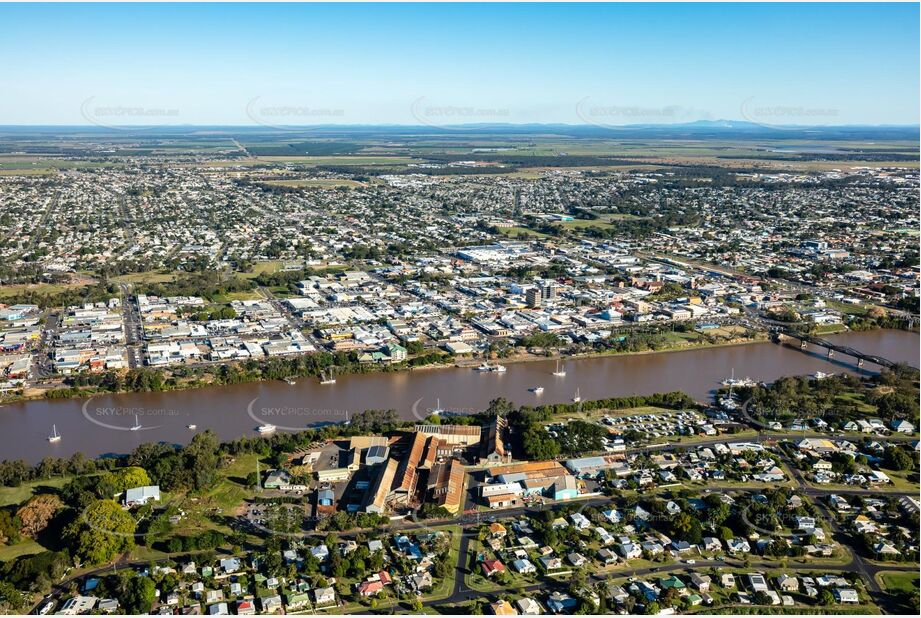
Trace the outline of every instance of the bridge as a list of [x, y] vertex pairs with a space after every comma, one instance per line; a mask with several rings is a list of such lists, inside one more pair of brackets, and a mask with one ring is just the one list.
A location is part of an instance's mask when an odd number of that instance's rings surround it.
[[840, 345], [819, 337], [794, 331], [786, 328], [776, 328], [774, 338], [780, 344], [785, 339], [799, 340], [801, 349], [806, 349], [808, 344], [825, 348], [829, 359], [834, 357], [836, 353], [847, 355], [857, 359], [857, 368], [862, 367], [865, 362], [870, 362], [890, 369], [900, 364], [880, 356], [864, 353], [848, 346]]

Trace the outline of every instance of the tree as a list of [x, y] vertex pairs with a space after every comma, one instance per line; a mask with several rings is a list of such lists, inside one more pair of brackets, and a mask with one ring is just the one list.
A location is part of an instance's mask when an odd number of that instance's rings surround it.
[[142, 467], [130, 466], [105, 474], [99, 482], [97, 495], [100, 497], [109, 497], [124, 492], [126, 489], [150, 485], [151, 481], [147, 472]]
[[912, 459], [902, 448], [892, 445], [886, 448], [884, 456], [884, 463], [887, 468], [898, 471], [912, 468]]
[[131, 574], [124, 578], [121, 583], [119, 596], [126, 614], [149, 614], [156, 594], [156, 585], [150, 578]]
[[8, 582], [4, 582], [0, 581], [0, 613], [9, 614], [22, 614], [31, 604], [31, 596], [16, 589], [14, 585]]
[[825, 606], [832, 605], [835, 601], [834, 596], [832, 592], [826, 588], [825, 588], [820, 591], [818, 599], [819, 605]]
[[17, 511], [17, 516], [21, 523], [21, 534], [34, 538], [47, 527], [49, 523], [57, 513], [64, 505], [60, 498], [52, 494], [38, 494], [29, 499], [27, 503]]
[[89, 505], [75, 521], [65, 530], [65, 538], [68, 539], [74, 555], [91, 564], [100, 564], [110, 561], [116, 554], [128, 551], [134, 547], [134, 537], [136, 526], [134, 519], [113, 500], [97, 500]]

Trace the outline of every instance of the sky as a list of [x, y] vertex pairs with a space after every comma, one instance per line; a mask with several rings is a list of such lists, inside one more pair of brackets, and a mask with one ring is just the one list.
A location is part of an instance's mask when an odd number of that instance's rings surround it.
[[919, 124], [919, 5], [907, 4], [451, 4], [172, 4], [1, 4], [0, 125], [30, 124], [171, 125], [243, 125], [537, 123], [620, 125], [727, 119], [772, 124]]

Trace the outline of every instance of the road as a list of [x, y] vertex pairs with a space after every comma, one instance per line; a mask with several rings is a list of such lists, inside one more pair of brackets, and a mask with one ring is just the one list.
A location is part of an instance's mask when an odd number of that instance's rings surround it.
[[143, 364], [143, 354], [142, 350], [143, 332], [142, 321], [139, 314], [136, 302], [132, 299], [131, 290], [131, 285], [127, 283], [120, 283], [119, 287], [121, 294], [121, 304], [126, 340], [126, 349], [128, 357], [129, 368], [137, 368]]

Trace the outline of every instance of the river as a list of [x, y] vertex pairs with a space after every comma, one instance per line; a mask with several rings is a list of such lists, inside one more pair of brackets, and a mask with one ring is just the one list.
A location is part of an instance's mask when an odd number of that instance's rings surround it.
[[[857, 371], [854, 359], [843, 355], [829, 361], [821, 348], [804, 351], [771, 343], [752, 344], [670, 352], [565, 360], [566, 377], [555, 377], [555, 361], [540, 361], [508, 364], [506, 373], [481, 373], [467, 368], [438, 369], [340, 376], [335, 385], [320, 385], [316, 380], [298, 379], [296, 386], [280, 382], [264, 382], [163, 393], [130, 393], [82, 399], [25, 402], [0, 406], [0, 459], [22, 459], [34, 463], [46, 456], [68, 457], [78, 450], [88, 456], [129, 452], [143, 442], [187, 443], [195, 431], [212, 429], [222, 440], [256, 434], [255, 427], [266, 422], [277, 426], [279, 431], [292, 431], [323, 423], [345, 421], [350, 414], [367, 409], [396, 409], [404, 419], [423, 418], [436, 405], [447, 411], [466, 412], [483, 410], [491, 399], [502, 396], [518, 404], [570, 402], [578, 388], [582, 400], [680, 390], [704, 401], [733, 369], [736, 377], [770, 381], [785, 375]], [[875, 331], [829, 335], [828, 339], [874, 355], [919, 366], [919, 335], [907, 331]], [[52, 444], [45, 440], [54, 426], [63, 439]], [[545, 387], [541, 396], [528, 391], [537, 385]], [[878, 372], [878, 366], [868, 364], [862, 371]]]

